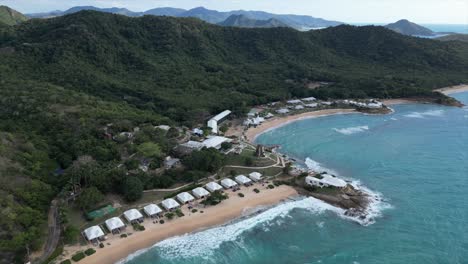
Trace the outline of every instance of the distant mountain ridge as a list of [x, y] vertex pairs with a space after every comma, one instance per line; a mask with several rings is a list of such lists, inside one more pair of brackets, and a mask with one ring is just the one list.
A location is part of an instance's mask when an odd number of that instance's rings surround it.
[[6, 6], [0, 6], [0, 23], [1, 23], [12, 26], [28, 20], [26, 16], [19, 12]]
[[27, 14], [28, 17], [33, 18], [47, 18], [65, 15], [85, 10], [90, 10], [136, 17], [147, 15], [165, 16], [184, 17], [193, 17], [198, 18], [212, 24], [220, 24], [231, 16], [234, 15], [241, 15], [254, 20], [267, 20], [274, 19], [288, 26], [301, 30], [306, 30], [314, 28], [320, 28], [345, 24], [338, 21], [331, 21], [320, 18], [316, 18], [311, 16], [301, 15], [290, 15], [276, 14], [260, 11], [251, 11], [239, 10], [226, 12], [222, 12], [214, 10], [210, 10], [203, 7], [199, 7], [188, 10], [168, 7], [156, 8], [141, 12], [134, 12], [124, 8], [100, 8], [92, 6], [77, 6], [64, 11], [51, 11], [53, 12]]
[[263, 28], [284, 27], [290, 27], [290, 26], [277, 19], [273, 18], [266, 20], [260, 20], [252, 19], [244, 15], [232, 15], [229, 17], [224, 21], [220, 23], [218, 23], [218, 25], [225, 26], [242, 27], [247, 28]]
[[389, 24], [385, 26], [385, 27], [401, 34], [413, 36], [434, 36], [435, 32], [427, 28], [411, 22], [405, 19], [403, 19], [393, 23]]

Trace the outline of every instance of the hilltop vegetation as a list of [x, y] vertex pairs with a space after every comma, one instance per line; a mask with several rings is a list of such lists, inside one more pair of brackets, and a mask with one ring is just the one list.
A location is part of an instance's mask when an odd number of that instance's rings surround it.
[[[2, 204], [0, 232], [0, 258], [9, 261], [12, 253], [24, 256], [26, 246], [36, 250], [40, 244], [48, 206], [52, 197], [69, 190], [70, 185], [78, 183], [86, 194], [79, 203], [82, 208], [91, 208], [100, 194], [117, 193], [130, 201], [136, 199], [141, 189], [164, 188], [178, 182], [188, 182], [201, 178], [218, 169], [223, 163], [223, 156], [209, 150], [198, 152], [182, 160], [188, 169], [182, 173], [170, 171], [160, 175], [155, 172], [161, 165], [161, 159], [171, 152], [180, 131], [161, 131], [153, 126], [164, 124], [194, 125], [205, 121], [210, 114], [229, 108], [237, 115], [245, 113], [249, 106], [294, 97], [342, 98], [431, 96], [434, 88], [468, 81], [468, 45], [460, 42], [445, 42], [407, 37], [381, 27], [364, 27], [340, 26], [319, 31], [301, 32], [286, 28], [252, 29], [224, 27], [209, 24], [196, 19], [146, 16], [138, 18], [88, 11], [45, 20], [32, 19], [14, 27], [0, 26], [0, 157], [0, 200]], [[315, 89], [307, 89], [310, 82], [327, 82], [331, 84]], [[137, 171], [142, 160], [148, 161], [149, 173]], [[131, 141], [120, 133], [134, 131]]]
[[1, 24], [10, 25], [15, 25], [25, 21], [29, 18], [17, 11], [10, 8], [6, 6], [0, 6], [0, 26]]

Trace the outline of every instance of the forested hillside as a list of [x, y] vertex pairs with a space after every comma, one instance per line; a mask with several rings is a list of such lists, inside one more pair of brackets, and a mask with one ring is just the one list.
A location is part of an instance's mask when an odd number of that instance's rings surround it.
[[[0, 26], [0, 202], [2, 206], [0, 232], [0, 249], [2, 260], [10, 252], [24, 254], [26, 247], [37, 248], [41, 241], [49, 203], [77, 174], [80, 180], [85, 174], [82, 187], [88, 190], [96, 188], [103, 193], [109, 192], [126, 193], [122, 188], [126, 174], [121, 170], [112, 169], [121, 161], [122, 153], [145, 155], [158, 160], [171, 149], [166, 136], [154, 132], [154, 125], [175, 123], [189, 125], [204, 121], [207, 116], [220, 110], [231, 109], [236, 114], [242, 114], [252, 105], [298, 96], [313, 96], [324, 98], [431, 96], [431, 89], [468, 81], [468, 44], [457, 42], [443, 42], [404, 36], [381, 27], [364, 27], [340, 26], [319, 31], [301, 32], [286, 28], [252, 29], [224, 27], [209, 24], [193, 18], [175, 18], [147, 16], [135, 18], [89, 11], [50, 19], [33, 19], [16, 26]], [[106, 137], [106, 129], [110, 125], [116, 134], [139, 126], [143, 127], [132, 144], [119, 143]], [[139, 174], [138, 183], [139, 189], [163, 186], [162, 179]], [[188, 166], [193, 172], [163, 179], [176, 182], [181, 177], [195, 178], [206, 174], [206, 167]], [[313, 90], [306, 87], [311, 82], [327, 82], [331, 84]], [[130, 170], [135, 166], [130, 161], [125, 166]], [[82, 160], [89, 161], [83, 170]], [[112, 182], [110, 186], [103, 186], [102, 182]], [[217, 158], [214, 153], [203, 153]]]

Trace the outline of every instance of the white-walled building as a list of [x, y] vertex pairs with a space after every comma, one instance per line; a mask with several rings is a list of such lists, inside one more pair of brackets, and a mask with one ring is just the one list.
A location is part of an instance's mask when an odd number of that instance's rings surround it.
[[162, 201], [162, 206], [167, 210], [172, 210], [179, 207], [181, 205], [174, 200], [175, 199], [169, 198], [167, 199]]
[[311, 102], [316, 101], [316, 98], [314, 97], [309, 97], [305, 98], [300, 99], [305, 102]]
[[163, 211], [160, 207], [155, 204], [147, 204], [143, 209], [146, 214], [150, 217], [158, 216], [162, 214], [163, 212]]
[[231, 142], [232, 140], [228, 138], [219, 136], [212, 136], [210, 137], [209, 137], [205, 140], [202, 142], [203, 146], [207, 148], [211, 148], [220, 149], [223, 142]]
[[112, 233], [117, 232], [118, 234], [121, 230], [121, 229], [125, 227], [125, 225], [123, 221], [118, 217], [114, 217], [105, 221], [105, 224], [108, 230]]
[[287, 108], [282, 108], [275, 111], [279, 114], [286, 114], [290, 112]]
[[176, 199], [177, 197], [177, 200], [183, 204], [185, 204], [195, 200], [195, 199], [192, 195], [187, 192], [183, 192], [178, 194], [177, 193]]
[[136, 209], [130, 209], [126, 211], [125, 210], [124, 215], [125, 219], [130, 223], [139, 222], [143, 221], [143, 215]]
[[208, 191], [213, 192], [217, 191], [222, 190], [223, 187], [217, 183], [215, 182], [209, 182], [209, 183], [205, 185], [205, 187]]
[[312, 186], [316, 186], [321, 188], [326, 187], [331, 187], [342, 188], [346, 187], [347, 183], [343, 180], [333, 176], [326, 174], [322, 174], [321, 176], [320, 174], [321, 179], [316, 177], [311, 176], [307, 176], [305, 180], [308, 185]]
[[221, 180], [221, 184], [224, 188], [229, 189], [234, 187], [238, 185], [236, 182], [229, 178], [224, 178], [226, 179]]
[[199, 187], [194, 189], [193, 188], [192, 192], [194, 196], [198, 199], [201, 199], [206, 197], [210, 195], [210, 193], [205, 189], [201, 187]]
[[103, 238], [104, 238], [105, 235], [101, 228], [98, 226], [92, 226], [84, 230], [84, 232], [83, 232], [85, 236], [88, 241], [94, 242]]
[[298, 104], [302, 103], [302, 101], [297, 99], [293, 100], [289, 100], [288, 99], [287, 104]]
[[252, 184], [252, 180], [244, 175], [239, 175], [235, 177], [235, 181], [240, 184], [242, 185], [246, 185], [247, 186]]
[[257, 172], [253, 172], [249, 174], [249, 178], [254, 181], [257, 182], [262, 180], [263, 179], [263, 175], [261, 173]]
[[225, 110], [212, 118], [208, 121], [207, 126], [211, 128], [213, 133], [217, 134], [218, 132], [218, 126], [225, 118], [231, 114], [231, 111], [229, 110]]

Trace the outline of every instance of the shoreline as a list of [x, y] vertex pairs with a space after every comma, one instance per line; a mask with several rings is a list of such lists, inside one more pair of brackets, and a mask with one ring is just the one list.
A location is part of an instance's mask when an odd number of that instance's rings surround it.
[[354, 109], [326, 109], [324, 110], [320, 110], [291, 115], [281, 117], [277, 117], [267, 120], [260, 125], [256, 127], [251, 127], [245, 132], [245, 136], [248, 142], [253, 143], [258, 136], [270, 130], [278, 128], [286, 125], [296, 121], [314, 118], [327, 116], [341, 114], [360, 113]]
[[455, 93], [468, 92], [468, 85], [464, 84], [460, 84], [462, 85], [459, 85], [447, 87], [442, 88], [434, 90], [435, 91], [442, 93], [446, 95], [454, 94]]
[[[66, 248], [67, 253], [63, 259], [70, 259], [73, 254], [80, 250], [85, 250], [88, 248], [96, 248], [96, 253], [81, 260], [80, 263], [85, 264], [91, 264], [96, 263], [105, 264], [109, 263], [123, 262], [130, 256], [139, 251], [150, 248], [159, 242], [168, 238], [201, 231], [210, 228], [224, 224], [243, 216], [246, 211], [262, 206], [269, 206], [277, 204], [291, 197], [299, 195], [293, 187], [283, 185], [270, 189], [260, 184], [254, 184], [253, 186], [247, 187], [241, 187], [241, 192], [246, 196], [242, 198], [237, 195], [237, 192], [225, 191], [229, 195], [229, 199], [223, 201], [219, 204], [215, 206], [204, 207], [195, 207], [199, 212], [193, 213], [189, 210], [186, 205], [181, 208], [185, 216], [171, 220], [166, 219], [164, 224], [154, 224], [150, 218], [145, 218], [145, 222], [142, 225], [147, 229], [144, 231], [133, 231], [132, 227], [128, 226], [126, 231], [121, 233], [133, 233], [125, 238], [120, 238], [120, 235], [107, 234], [108, 238], [104, 243], [104, 248], [95, 247], [90, 244], [83, 246], [71, 246]], [[253, 192], [254, 188], [260, 189], [260, 193]]]

